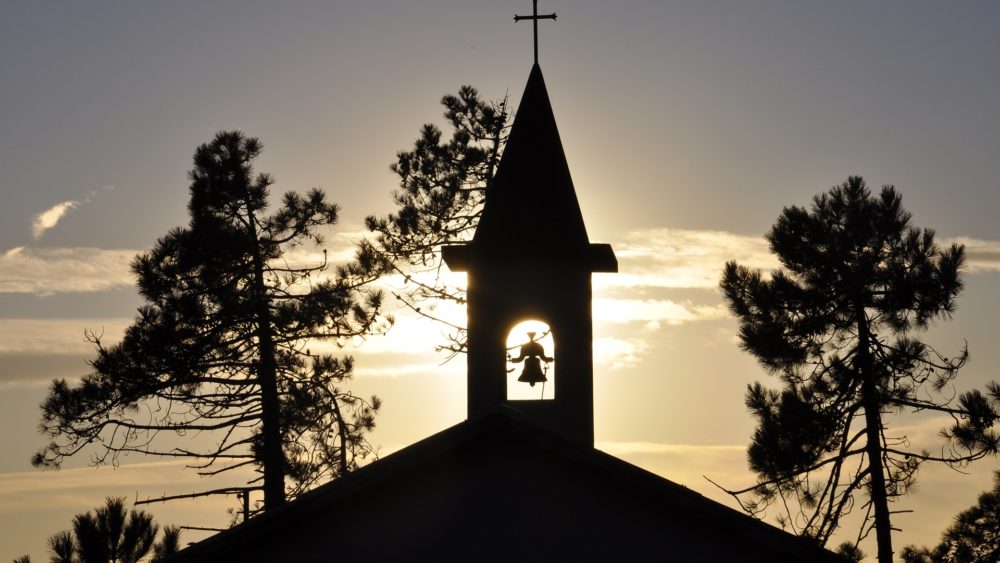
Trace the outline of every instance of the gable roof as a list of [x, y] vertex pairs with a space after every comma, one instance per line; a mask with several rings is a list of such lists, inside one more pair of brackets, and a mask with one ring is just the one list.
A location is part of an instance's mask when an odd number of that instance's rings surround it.
[[[182, 550], [168, 561], [293, 560], [388, 560], [432, 553], [440, 560], [462, 559], [501, 560], [515, 554], [520, 542], [534, 547], [525, 559], [541, 561], [543, 554], [585, 553], [596, 556], [603, 548], [616, 554], [629, 549], [642, 550], [644, 541], [705, 553], [724, 552], [746, 554], [736, 559], [726, 555], [698, 557], [702, 561], [843, 561], [838, 556], [811, 543], [713, 501], [693, 491], [593, 448], [588, 448], [528, 420], [510, 408], [500, 409], [457, 425], [374, 462], [349, 475], [299, 496], [296, 500]], [[506, 527], [518, 531], [508, 544], [490, 545], [494, 535], [504, 540]], [[470, 555], [468, 546], [486, 543], [488, 551]], [[567, 528], [551, 528], [555, 519]]]

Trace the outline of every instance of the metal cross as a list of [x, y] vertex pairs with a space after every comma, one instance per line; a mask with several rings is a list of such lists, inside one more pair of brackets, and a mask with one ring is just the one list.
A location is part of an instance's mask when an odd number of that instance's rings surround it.
[[534, 36], [534, 63], [538, 65], [538, 20], [545, 19], [549, 19], [556, 20], [557, 16], [556, 13], [541, 15], [538, 14], [537, 6], [538, 0], [533, 0], [533, 15], [529, 16], [514, 15], [514, 21], [517, 22], [523, 20], [533, 20]]

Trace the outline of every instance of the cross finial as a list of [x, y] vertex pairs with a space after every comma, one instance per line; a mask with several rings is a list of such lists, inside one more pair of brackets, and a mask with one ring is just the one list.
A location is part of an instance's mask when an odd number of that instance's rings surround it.
[[534, 63], [538, 65], [538, 20], [545, 19], [549, 19], [556, 20], [557, 16], [556, 13], [543, 15], [539, 15], [537, 8], [538, 0], [533, 0], [533, 14], [529, 16], [514, 15], [514, 21], [517, 22], [523, 20], [533, 20], [534, 36]]

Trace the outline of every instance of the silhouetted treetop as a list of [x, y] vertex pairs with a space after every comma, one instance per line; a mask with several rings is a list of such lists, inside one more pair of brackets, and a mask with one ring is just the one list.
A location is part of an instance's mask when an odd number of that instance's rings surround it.
[[[155, 541], [160, 528], [149, 513], [138, 510], [127, 510], [124, 498], [108, 497], [104, 505], [94, 511], [76, 515], [73, 520], [72, 529], [54, 534], [48, 541], [51, 563], [139, 563], [152, 554], [150, 561], [158, 562], [179, 550], [179, 528], [172, 526], [164, 527], [160, 542]], [[24, 561], [31, 561], [25, 556]]]

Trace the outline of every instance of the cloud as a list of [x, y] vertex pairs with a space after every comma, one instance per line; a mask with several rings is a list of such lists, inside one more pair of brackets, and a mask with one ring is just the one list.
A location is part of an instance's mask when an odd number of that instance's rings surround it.
[[[598, 337], [593, 341], [594, 364], [606, 370], [619, 370], [637, 366], [654, 347], [663, 345], [663, 339], [652, 334], [664, 325], [676, 326], [692, 322], [709, 321], [731, 318], [726, 306], [720, 303], [709, 305], [697, 305], [690, 301], [678, 302], [666, 300], [596, 299], [593, 304], [594, 325], [608, 327], [616, 325], [616, 337]], [[722, 340], [728, 341], [734, 337], [730, 328], [719, 328], [714, 332], [715, 338], [702, 342], [711, 346], [722, 334]]]
[[330, 268], [327, 273], [332, 272], [337, 266], [352, 261], [355, 257], [358, 242], [365, 237], [366, 232], [354, 230], [355, 231], [339, 231], [324, 233], [324, 242], [320, 245], [311, 244], [300, 246], [290, 247], [285, 251], [283, 259], [289, 264], [296, 267], [307, 266], [315, 266], [326, 262]]
[[[347, 353], [359, 355], [403, 354], [420, 354], [434, 351], [436, 345], [445, 345], [449, 343], [448, 337], [453, 331], [449, 326], [423, 317], [408, 309], [399, 308], [392, 310], [391, 303], [387, 309], [393, 316], [395, 322], [386, 333], [353, 338], [340, 341], [332, 339], [310, 341], [309, 348], [313, 353]], [[465, 308], [450, 302], [441, 304], [432, 314], [451, 323], [462, 325], [466, 324]]]
[[643, 287], [680, 289], [685, 288], [713, 289], [717, 287], [724, 264], [729, 260], [735, 260], [744, 265], [765, 269], [777, 268], [778, 262], [769, 251], [766, 241], [760, 236], [739, 235], [722, 231], [659, 228], [630, 232], [619, 242], [613, 244], [619, 263], [619, 275], [595, 276], [595, 286], [611, 288], [628, 288]]
[[634, 442], [596, 441], [595, 448], [603, 451], [655, 473], [729, 506], [733, 506], [733, 500], [705, 479], [707, 477], [725, 486], [739, 486], [753, 482], [753, 475], [746, 466], [746, 445], [677, 444], [660, 442]]
[[688, 300], [681, 303], [670, 300], [597, 299], [593, 301], [594, 319], [599, 322], [616, 323], [642, 322], [660, 324], [679, 325], [687, 322], [707, 320], [716, 320], [730, 317], [727, 309], [723, 304], [709, 305], [697, 305]]
[[618, 338], [604, 337], [595, 339], [593, 346], [594, 362], [595, 366], [612, 370], [618, 370], [627, 368], [637, 365], [642, 361], [642, 357], [648, 352], [651, 347], [647, 341], [639, 336], [627, 340]]
[[83, 354], [89, 356], [93, 351], [93, 345], [86, 341], [84, 330], [94, 331], [107, 342], [116, 342], [121, 339], [127, 326], [133, 321], [129, 318], [79, 319], [16, 319], [6, 318], [0, 320], [0, 354], [27, 353], [36, 353]]
[[[78, 292], [96, 292], [133, 287], [135, 282], [130, 269], [130, 262], [140, 251], [121, 249], [104, 249], [89, 247], [33, 247], [17, 246], [0, 254], [0, 293], [11, 293], [45, 295]], [[330, 267], [328, 271], [319, 275], [316, 279], [322, 279], [333, 272], [336, 266], [353, 258], [354, 248], [351, 241], [360, 233], [344, 233], [333, 238], [330, 251], [325, 258]], [[312, 266], [324, 264], [324, 255], [322, 249], [295, 247], [285, 254], [285, 263], [294, 266]], [[44, 223], [49, 228], [57, 222], [66, 209], [62, 209], [58, 214], [46, 219]], [[46, 215], [55, 210], [57, 206], [42, 214]]]
[[54, 472], [35, 471], [0, 474], [0, 497], [6, 502], [0, 503], [2, 513], [30, 507], [32, 497], [44, 496], [51, 502], [72, 506], [71, 498], [83, 490], [106, 487], [112, 471], [115, 487], [133, 493], [138, 487], [151, 491], [156, 487], [198, 484], [198, 477], [193, 472], [184, 471], [185, 461], [156, 461], [122, 465], [115, 469], [103, 469], [86, 468], [64, 469]]
[[[614, 245], [620, 262], [620, 274], [594, 276], [594, 284], [598, 290], [649, 288], [686, 289], [716, 289], [724, 263], [729, 260], [765, 270], [779, 267], [763, 238], [724, 232], [671, 229], [650, 229], [630, 232]], [[128, 265], [136, 250], [111, 250], [82, 247], [49, 247], [37, 248], [18, 246], [0, 254], [0, 293], [30, 293], [44, 295], [57, 293], [105, 291], [134, 285]], [[658, 301], [651, 311], [637, 305], [649, 302], [621, 301], [618, 306], [601, 305], [610, 316], [602, 320], [613, 322], [622, 316], [614, 311], [627, 307], [642, 317], [658, 315], [656, 320], [671, 323], [725, 316], [709, 307], [671, 301]], [[965, 244], [970, 273], [1000, 271], [1000, 242], [958, 237], [943, 242]], [[329, 240], [327, 262], [333, 267], [352, 258], [355, 241], [364, 233], [350, 232], [336, 235]], [[295, 248], [285, 258], [292, 265], [319, 264], [324, 260], [322, 250]], [[389, 276], [379, 283], [390, 292], [405, 291], [407, 286], [403, 276]], [[464, 275], [444, 271], [443, 280], [450, 285], [464, 286]], [[434, 283], [432, 272], [414, 275], [421, 283]], [[444, 315], [454, 320], [464, 319], [463, 311], [449, 311]], [[46, 221], [58, 222], [58, 217]]]
[[[37, 319], [0, 319], [0, 382], [42, 380], [47, 381], [55, 377], [79, 375], [89, 370], [84, 361], [94, 355], [94, 345], [86, 340], [85, 331], [95, 331], [105, 343], [115, 343], [121, 340], [127, 327], [133, 323], [131, 318]], [[441, 365], [445, 356], [434, 352], [434, 345], [445, 342], [444, 334], [435, 341], [436, 332], [429, 334], [431, 322], [407, 317], [398, 333], [394, 329], [385, 336], [374, 336], [365, 341], [349, 343], [343, 347], [332, 341], [310, 341], [306, 347], [313, 353], [327, 353], [337, 356], [352, 355], [358, 358], [354, 373], [355, 377], [396, 377], [414, 375], [435, 375], [464, 373], [465, 365], [463, 357]], [[25, 364], [31, 362], [39, 365], [37, 370], [25, 370]]]
[[700, 453], [711, 453], [730, 454], [734, 452], [742, 457], [746, 449], [746, 445], [705, 445], [677, 444], [657, 442], [620, 442], [608, 441], [595, 444], [598, 449], [617, 456], [624, 456], [638, 454], [663, 454], [696, 455]]
[[945, 245], [955, 243], [965, 245], [966, 261], [969, 273], [992, 272], [1000, 272], [1000, 241], [991, 241], [978, 239], [974, 239], [969, 237], [958, 237], [942, 241]]
[[[595, 286], [602, 288], [660, 288], [681, 289], [690, 288], [717, 289], [724, 264], [731, 259], [745, 266], [767, 270], [777, 269], [780, 265], [762, 236], [742, 235], [722, 231], [657, 228], [629, 232], [620, 241], [612, 243], [619, 260], [619, 274], [594, 277]], [[956, 237], [942, 240], [942, 245], [957, 243], [965, 245], [969, 273], [1000, 271], [1000, 241], [981, 240], [968, 237]]]
[[435, 362], [431, 361], [410, 363], [400, 362], [391, 366], [381, 367], [368, 367], [363, 363], [356, 365], [353, 373], [354, 377], [396, 377], [416, 375], [424, 377], [429, 376], [454, 375], [464, 375], [466, 366], [465, 362], [460, 359], [447, 363]]
[[19, 293], [49, 295], [57, 293], [106, 291], [134, 285], [129, 265], [137, 251], [131, 250], [107, 250], [87, 247], [39, 248], [15, 247], [0, 255], [0, 293]]
[[79, 206], [82, 202], [73, 200], [68, 200], [57, 204], [40, 213], [34, 218], [32, 226], [32, 232], [33, 236], [36, 240], [41, 238], [46, 231], [56, 226], [58, 223], [67, 212]]
[[[9, 550], [17, 549], [17, 555], [31, 551], [32, 559], [47, 560], [44, 548], [48, 535], [70, 526], [74, 515], [95, 509], [109, 496], [124, 496], [130, 504], [135, 500], [218, 488], [253, 479], [252, 469], [239, 469], [215, 479], [200, 477], [192, 470], [184, 468], [186, 461], [163, 461], [123, 464], [116, 468], [68, 468], [57, 471], [29, 471], [0, 474], [0, 512], [3, 516], [4, 526], [0, 527], [0, 545]], [[229, 519], [225, 509], [237, 506], [239, 501], [233, 496], [215, 495], [195, 499], [143, 505], [138, 508], [152, 513], [160, 524], [189, 524], [225, 528]], [[203, 539], [210, 533], [185, 529], [181, 539], [186, 543]]]
[[55, 227], [64, 216], [70, 211], [86, 203], [90, 202], [102, 192], [113, 190], [115, 186], [106, 186], [98, 190], [92, 190], [83, 200], [67, 200], [56, 204], [35, 216], [32, 225], [32, 233], [35, 240], [41, 239], [45, 232]]
[[85, 338], [85, 331], [93, 331], [107, 343], [119, 342], [131, 320], [127, 318], [55, 319], [6, 319], [0, 319], [0, 385], [36, 385], [57, 378], [75, 379], [90, 371], [87, 361], [95, 357], [94, 346]]

